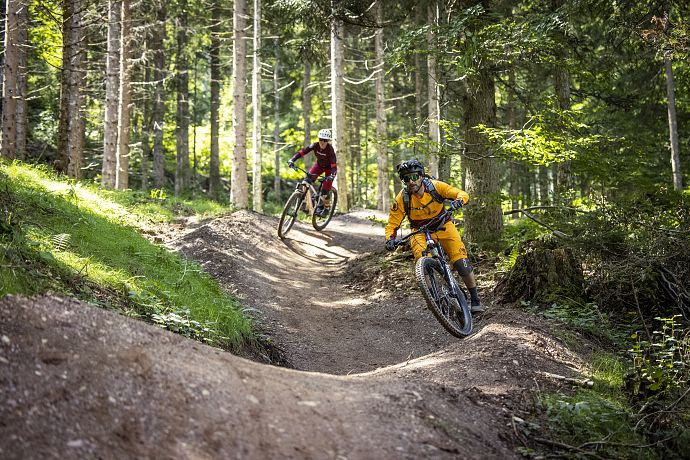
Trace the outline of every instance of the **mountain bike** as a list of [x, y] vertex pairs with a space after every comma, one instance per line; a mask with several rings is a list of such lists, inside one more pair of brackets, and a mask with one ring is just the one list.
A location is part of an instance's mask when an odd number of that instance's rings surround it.
[[305, 173], [306, 177], [297, 184], [295, 190], [288, 199], [283, 209], [280, 219], [278, 229], [278, 235], [281, 239], [285, 237], [290, 230], [297, 219], [300, 212], [310, 215], [313, 227], [318, 231], [323, 230], [328, 224], [332, 218], [337, 204], [338, 195], [336, 190], [333, 186], [328, 194], [330, 201], [330, 207], [322, 212], [315, 211], [318, 206], [323, 204], [323, 197], [321, 194], [323, 184], [327, 179], [335, 177], [334, 175], [326, 176], [320, 180], [318, 189], [310, 179], [307, 171], [295, 165], [295, 169]]
[[425, 235], [427, 246], [422, 255], [416, 262], [415, 271], [415, 276], [428, 307], [437, 319], [448, 332], [457, 337], [462, 338], [469, 335], [472, 331], [472, 318], [465, 291], [460, 287], [452, 273], [450, 264], [441, 244], [434, 241], [431, 235], [436, 232], [442, 230], [451, 213], [446, 209], [425, 225], [401, 239], [395, 241], [396, 247], [405, 244], [413, 236], [421, 233]]

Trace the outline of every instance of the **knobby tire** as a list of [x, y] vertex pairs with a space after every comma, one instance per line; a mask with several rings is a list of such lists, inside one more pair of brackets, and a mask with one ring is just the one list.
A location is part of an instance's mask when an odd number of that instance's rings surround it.
[[459, 294], [464, 299], [458, 299], [450, 295], [451, 288], [444, 277], [443, 268], [438, 260], [428, 257], [421, 257], [417, 262], [415, 268], [415, 275], [428, 307], [445, 329], [454, 336], [461, 338], [468, 336], [472, 331], [472, 317], [465, 294], [461, 288]]
[[325, 216], [319, 216], [314, 212], [312, 216], [312, 224], [314, 228], [318, 231], [323, 230], [328, 224], [332, 218], [334, 214], [336, 208], [338, 197], [336, 188], [332, 188], [329, 193], [331, 200], [331, 205], [328, 214]]
[[297, 218], [304, 196], [303, 192], [295, 191], [288, 199], [283, 209], [280, 219], [278, 229], [278, 235], [281, 239], [285, 237], [292, 227]]

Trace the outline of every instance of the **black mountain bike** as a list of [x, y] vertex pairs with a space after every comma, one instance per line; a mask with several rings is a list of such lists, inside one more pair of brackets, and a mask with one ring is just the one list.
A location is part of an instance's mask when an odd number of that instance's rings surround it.
[[316, 209], [319, 205], [323, 205], [323, 198], [321, 194], [322, 185], [325, 180], [334, 176], [326, 176], [320, 180], [318, 188], [308, 178], [308, 174], [306, 170], [295, 166], [295, 169], [304, 172], [307, 176], [297, 184], [295, 190], [288, 199], [283, 209], [280, 219], [278, 229], [278, 235], [281, 239], [285, 237], [290, 230], [297, 219], [300, 212], [310, 215], [313, 227], [318, 231], [323, 230], [328, 224], [332, 218], [337, 204], [338, 195], [336, 189], [332, 187], [328, 195], [330, 199], [330, 207], [323, 212], [317, 212]]
[[422, 256], [417, 260], [415, 268], [415, 275], [428, 307], [446, 330], [456, 337], [462, 338], [469, 335], [472, 331], [472, 318], [465, 291], [460, 287], [452, 273], [451, 268], [446, 255], [441, 244], [434, 241], [431, 236], [435, 232], [442, 230], [447, 218], [451, 213], [446, 209], [434, 218], [430, 222], [403, 238], [396, 240], [396, 247], [404, 244], [413, 236], [420, 233], [425, 235], [427, 246]]

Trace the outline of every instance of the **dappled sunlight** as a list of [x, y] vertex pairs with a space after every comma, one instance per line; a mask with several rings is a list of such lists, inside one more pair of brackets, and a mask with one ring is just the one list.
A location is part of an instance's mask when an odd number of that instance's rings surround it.
[[285, 238], [282, 242], [295, 253], [311, 261], [320, 263], [326, 265], [336, 265], [348, 260], [349, 257], [339, 254], [340, 253], [325, 250], [321, 247], [312, 244], [307, 242]]
[[104, 193], [104, 191], [93, 191], [86, 187], [81, 183], [61, 182], [44, 175], [33, 169], [27, 168], [14, 168], [13, 174], [18, 177], [35, 188], [44, 190], [50, 193], [58, 194], [66, 201], [81, 209], [86, 210], [94, 214], [116, 223], [125, 223], [131, 225], [136, 225], [136, 218], [129, 217], [131, 213], [125, 207], [106, 199], [99, 195]]
[[[405, 374], [419, 376], [421, 371], [428, 379], [441, 381], [455, 374], [464, 375], [469, 385], [487, 394], [501, 395], [514, 390], [522, 385], [526, 374], [535, 377], [530, 371], [526, 371], [523, 366], [528, 362], [535, 366], [537, 362], [550, 362], [564, 370], [577, 370], [581, 367], [571, 361], [578, 360], [573, 354], [552, 339], [522, 326], [492, 323], [478, 329], [476, 333], [451, 345], [447, 346], [442, 350], [365, 372], [357, 373], [350, 376], [387, 376]], [[513, 350], [513, 353], [505, 353], [505, 350]]]
[[286, 281], [282, 278], [278, 278], [280, 277], [275, 276], [275, 273], [271, 274], [264, 270], [258, 269], [260, 268], [252, 267], [251, 272], [256, 274], [260, 276], [265, 279], [274, 283], [283, 283]]
[[315, 299], [311, 301], [312, 304], [320, 307], [329, 308], [338, 308], [355, 307], [370, 304], [369, 300], [359, 297], [361, 298], [345, 298], [338, 300], [328, 299], [321, 301]]
[[[344, 227], [347, 229], [348, 234], [359, 236], [370, 236], [373, 234], [380, 234], [382, 239], [384, 234], [384, 227], [377, 223], [368, 222], [366, 223], [340, 222], [333, 221], [329, 227], [333, 229]], [[328, 234], [328, 228], [323, 232]]]
[[396, 364], [360, 374], [361, 375], [374, 374], [387, 372], [393, 370], [398, 370], [403, 369], [412, 371], [412, 370], [433, 368], [444, 364], [452, 360], [454, 356], [447, 354], [444, 350], [427, 355]]

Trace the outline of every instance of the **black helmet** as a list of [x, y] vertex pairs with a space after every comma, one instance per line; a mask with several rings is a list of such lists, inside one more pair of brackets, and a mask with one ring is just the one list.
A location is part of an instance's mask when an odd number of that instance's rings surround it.
[[424, 167], [419, 161], [415, 159], [405, 160], [400, 164], [396, 166], [397, 173], [402, 181], [404, 176], [410, 173], [414, 173], [415, 172], [424, 175]]

